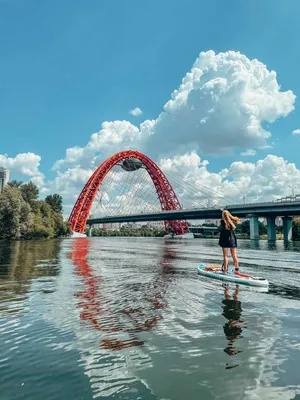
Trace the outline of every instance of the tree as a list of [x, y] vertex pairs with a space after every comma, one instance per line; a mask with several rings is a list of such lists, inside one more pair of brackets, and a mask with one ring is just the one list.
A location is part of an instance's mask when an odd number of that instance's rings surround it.
[[63, 200], [61, 196], [57, 194], [52, 194], [54, 195], [50, 195], [46, 196], [45, 201], [45, 202], [49, 204], [54, 212], [61, 213], [62, 213], [62, 202]]
[[260, 221], [258, 222], [259, 226], [259, 235], [263, 235], [267, 234], [267, 229], [266, 225], [265, 225], [261, 222]]
[[[250, 236], [250, 222], [248, 219], [241, 224], [237, 225], [236, 232], [237, 233], [241, 233]], [[258, 221], [259, 233], [259, 235], [265, 235], [267, 232], [267, 228], [262, 222]]]
[[245, 221], [241, 223], [243, 224], [240, 225], [241, 229], [241, 232], [244, 234], [250, 235], [250, 221], [248, 220]]
[[4, 188], [4, 192], [0, 194], [0, 238], [5, 239], [17, 239], [21, 236], [21, 232], [26, 224], [30, 211], [30, 206], [28, 208], [19, 190], [10, 186]]
[[298, 218], [294, 218], [292, 228], [292, 235], [294, 240], [299, 240], [300, 238], [300, 217], [296, 217]]
[[37, 186], [33, 183], [31, 181], [29, 182], [24, 184], [20, 186], [21, 193], [23, 197], [24, 200], [28, 203], [32, 203], [33, 201], [38, 199], [39, 194], [39, 190]]
[[14, 188], [18, 188], [25, 182], [21, 181], [13, 180], [10, 182], [8, 182], [8, 185]]
[[6, 186], [0, 196], [0, 239], [34, 239], [49, 238], [69, 235], [71, 231], [69, 222], [64, 222], [62, 214], [59, 210], [59, 206], [61, 202], [61, 196], [53, 196], [52, 206], [45, 201], [36, 200], [38, 196], [38, 188], [31, 181], [27, 184], [19, 185], [15, 183]]

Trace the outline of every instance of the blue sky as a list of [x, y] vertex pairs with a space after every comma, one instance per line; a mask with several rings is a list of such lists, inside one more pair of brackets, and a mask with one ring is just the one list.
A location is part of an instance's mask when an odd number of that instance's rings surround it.
[[[300, 55], [298, 50], [300, 35], [299, 15], [300, 2], [296, 0], [283, 1], [277, 0], [226, 1], [218, 0], [203, 1], [189, 0], [140, 1], [90, 0], [85, 2], [74, 0], [36, 1], [0, 0], [0, 45], [1, 53], [0, 74], [1, 78], [0, 97], [0, 132], [1, 138], [0, 153], [14, 158], [18, 153], [33, 152], [41, 157], [40, 170], [46, 175], [46, 179], [54, 179], [56, 173], [50, 170], [56, 160], [64, 158], [66, 149], [75, 146], [85, 146], [93, 132], [98, 132], [103, 121], [127, 120], [137, 125], [144, 120], [157, 118], [171, 94], [180, 84], [182, 79], [190, 69], [201, 51], [225, 52], [229, 50], [239, 51], [250, 59], [256, 58], [277, 74], [277, 80], [283, 91], [292, 90], [297, 97], [300, 91], [299, 69]], [[294, 103], [295, 109], [285, 118], [279, 118], [274, 124], [267, 124], [272, 134], [273, 149], [258, 150], [256, 155], [249, 158], [252, 163], [271, 153], [294, 163], [300, 168], [299, 156], [300, 136], [291, 134], [294, 129], [300, 128], [299, 113], [299, 97]], [[234, 150], [231, 155], [221, 157], [202, 154], [201, 149], [197, 152], [210, 161], [210, 172], [218, 172], [240, 158], [245, 162], [248, 158], [239, 156], [240, 152]], [[129, 109], [139, 106], [143, 111], [143, 116], [137, 118], [128, 114]], [[21, 176], [16, 170], [15, 177]]]

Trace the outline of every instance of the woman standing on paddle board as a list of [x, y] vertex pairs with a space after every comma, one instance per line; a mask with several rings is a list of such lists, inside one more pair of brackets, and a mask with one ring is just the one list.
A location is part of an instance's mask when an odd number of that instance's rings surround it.
[[231, 255], [233, 259], [235, 267], [235, 271], [239, 271], [239, 263], [236, 254], [237, 241], [236, 236], [234, 231], [235, 229], [235, 223], [239, 223], [239, 218], [232, 216], [228, 210], [224, 210], [222, 214], [221, 227], [220, 237], [219, 240], [219, 244], [222, 248], [223, 252], [223, 262], [222, 271], [227, 274], [228, 268], [228, 249], [230, 248]]

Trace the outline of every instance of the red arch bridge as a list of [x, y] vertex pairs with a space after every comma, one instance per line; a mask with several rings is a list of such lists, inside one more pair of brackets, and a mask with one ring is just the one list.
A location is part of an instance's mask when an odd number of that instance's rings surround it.
[[[184, 178], [180, 178], [180, 171], [177, 175], [168, 171], [169, 179], [157, 165], [147, 156], [137, 151], [127, 150], [116, 153], [106, 160], [97, 168], [83, 188], [74, 206], [69, 218], [72, 231], [83, 234], [88, 227], [98, 224], [152, 221], [164, 221], [166, 233], [182, 237], [190, 232], [187, 220], [220, 219], [224, 208], [228, 209], [237, 216], [250, 219], [250, 238], [259, 239], [258, 224], [258, 217], [267, 217], [268, 238], [276, 241], [276, 234], [275, 217], [280, 216], [283, 220], [283, 228], [285, 241], [291, 239], [292, 216], [300, 215], [300, 200], [298, 196], [280, 201], [260, 203], [236, 204], [235, 200], [225, 196], [212, 188], [207, 187], [198, 182], [191, 182]], [[171, 181], [185, 203], [184, 207], [177, 196], [173, 187]]]

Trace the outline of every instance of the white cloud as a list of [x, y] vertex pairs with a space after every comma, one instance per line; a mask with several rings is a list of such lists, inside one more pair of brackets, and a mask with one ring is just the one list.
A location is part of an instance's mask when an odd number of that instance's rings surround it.
[[243, 156], [254, 156], [256, 153], [256, 151], [252, 149], [249, 149], [244, 152], [239, 153]]
[[123, 149], [135, 147], [135, 143], [140, 142], [141, 133], [138, 128], [127, 121], [114, 121], [112, 122], [105, 122], [103, 123], [99, 132], [92, 134], [88, 143], [85, 147], [80, 147], [76, 146], [66, 150], [66, 155], [65, 159], [57, 161], [54, 165], [52, 169], [57, 170], [65, 166], [69, 166], [73, 165], [85, 167], [91, 167], [95, 169], [100, 163], [102, 161], [113, 154], [117, 151]]
[[295, 163], [290, 163], [282, 158], [274, 155], [268, 155], [264, 159], [259, 160], [255, 163], [248, 163], [236, 162], [231, 164], [226, 173], [226, 177], [232, 179], [231, 183], [237, 188], [240, 193], [248, 194], [248, 200], [259, 201], [274, 200], [291, 194], [291, 190], [288, 186], [294, 186], [300, 193], [300, 170], [297, 169]]
[[95, 170], [89, 169], [85, 169], [78, 167], [70, 168], [63, 172], [57, 171], [57, 175], [54, 180], [47, 183], [47, 188], [43, 188], [40, 193], [59, 193], [63, 197], [64, 203], [64, 217], [67, 219], [76, 201], [78, 196], [86, 183], [94, 171]]
[[300, 129], [296, 129], [292, 131], [293, 136], [294, 135], [296, 135], [300, 134]]
[[[37, 175], [32, 177], [31, 178], [30, 180], [36, 185], [40, 188], [43, 187], [45, 183], [44, 182], [44, 176], [42, 173], [41, 175]], [[45, 190], [44, 191], [45, 193]]]
[[67, 149], [65, 159], [55, 162], [54, 169], [70, 166], [77, 166], [93, 168], [107, 157], [116, 152], [130, 147], [141, 150], [150, 156], [158, 159], [167, 155], [172, 156], [194, 150], [199, 150], [203, 153], [214, 154], [225, 154], [236, 148], [264, 148], [268, 146], [267, 140], [272, 134], [261, 126], [264, 121], [271, 123], [282, 117], [287, 116], [294, 108], [295, 96], [292, 91], [282, 92], [276, 78], [276, 73], [268, 70], [266, 66], [257, 60], [249, 60], [246, 56], [234, 51], [216, 54], [212, 50], [199, 55], [192, 68], [183, 79], [179, 88], [172, 93], [171, 98], [164, 106], [164, 110], [155, 121], [146, 120], [138, 127], [127, 121], [118, 121], [104, 122], [99, 132], [93, 134], [85, 147], [75, 147]]
[[215, 54], [212, 50], [201, 54], [194, 64], [191, 71], [185, 76], [179, 89], [174, 91], [169, 102], [164, 106], [164, 110], [157, 119], [149, 143], [153, 151], [159, 148], [161, 153], [166, 152], [178, 152], [178, 149], [198, 149], [205, 153], [220, 154], [228, 152], [235, 148], [253, 147], [258, 148], [265, 146], [267, 140], [272, 134], [262, 127], [262, 121], [274, 122], [280, 117], [287, 116], [294, 108], [295, 96], [292, 91], [281, 92], [274, 71], [269, 72], [265, 65], [257, 60], [251, 60], [238, 52], [230, 51], [225, 53]]
[[142, 110], [138, 107], [135, 108], [129, 111], [129, 114], [136, 117], [141, 116], [143, 114]]
[[30, 176], [39, 175], [38, 166], [39, 168], [41, 157], [33, 153], [21, 153], [16, 155], [16, 157], [12, 158], [5, 155], [0, 155], [0, 165], [4, 167], [17, 172], [21, 174]]
[[78, 167], [73, 167], [75, 168], [70, 168], [63, 172], [59, 172], [59, 171], [54, 181], [49, 182], [49, 186], [51, 191], [59, 193], [63, 196], [67, 196], [69, 198], [76, 199], [79, 193], [94, 171], [90, 169], [85, 169]]
[[[249, 149], [241, 152], [242, 157], [255, 155], [257, 149], [266, 149], [271, 147], [268, 141], [272, 133], [264, 128], [264, 122], [273, 123], [279, 118], [287, 116], [294, 108], [295, 96], [292, 91], [281, 91], [274, 71], [269, 71], [265, 65], [255, 59], [251, 60], [241, 53], [232, 51], [216, 54], [212, 51], [200, 53], [190, 72], [185, 75], [179, 88], [172, 93], [170, 100], [166, 103], [162, 112], [156, 120], [146, 120], [137, 127], [128, 121], [111, 121], [103, 122], [100, 131], [92, 134], [85, 147], [77, 146], [67, 149], [65, 157], [54, 164], [53, 168], [57, 173], [57, 177], [49, 185], [51, 192], [62, 192], [68, 204], [72, 204], [90, 175], [106, 158], [119, 151], [130, 148], [142, 151], [159, 163], [163, 170], [181, 179], [209, 187], [224, 195], [240, 199], [247, 191], [249, 199], [271, 199], [289, 194], [286, 181], [297, 180], [299, 172], [294, 165], [280, 158], [270, 155], [256, 163], [244, 163], [239, 161], [216, 173], [209, 172], [208, 162], [199, 158], [197, 150], [204, 154], [225, 154], [237, 149]], [[189, 199], [195, 204], [205, 197], [198, 189]], [[188, 191], [175, 183], [177, 189], [184, 198]], [[131, 115], [141, 115], [141, 110], [137, 108], [130, 111]]]
[[1, 166], [10, 170], [10, 179], [14, 179], [13, 177], [14, 173], [22, 175], [25, 177], [30, 177], [30, 181], [31, 180], [40, 187], [44, 185], [44, 174], [39, 171], [39, 169], [41, 158], [40, 156], [30, 152], [26, 153], [20, 153], [13, 157], [8, 157], [8, 155], [0, 155], [0, 166]]

